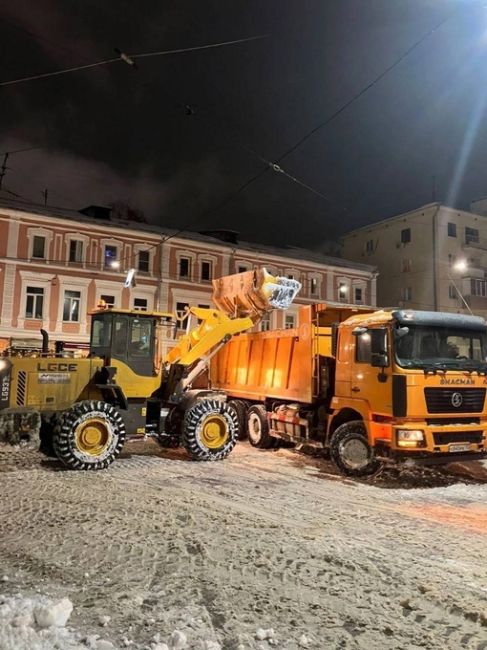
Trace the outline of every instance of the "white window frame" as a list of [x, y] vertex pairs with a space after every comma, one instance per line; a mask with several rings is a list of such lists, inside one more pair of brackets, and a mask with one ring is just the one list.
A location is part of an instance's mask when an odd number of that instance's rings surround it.
[[[40, 287], [31, 283], [26, 286], [26, 294], [25, 298], [26, 304], [24, 315], [25, 320], [39, 320], [43, 321], [44, 319], [45, 306], [44, 302], [45, 298], [45, 291], [44, 287]], [[27, 305], [29, 296], [32, 296], [33, 300], [33, 315], [36, 311], [36, 305], [38, 297], [42, 297], [42, 303], [41, 316], [39, 317], [34, 315], [30, 316], [27, 315]], [[43, 293], [30, 293], [29, 290], [38, 289]]]
[[107, 280], [95, 280], [95, 305], [91, 308], [95, 307], [99, 304], [102, 295], [110, 295], [114, 297], [115, 301], [115, 305], [118, 309], [122, 307], [122, 288], [120, 283]]
[[[28, 244], [28, 257], [29, 261], [40, 262], [44, 262], [48, 265], [51, 258], [50, 250], [51, 248], [51, 243], [54, 235], [53, 231], [40, 227], [36, 228], [28, 228], [27, 232]], [[34, 236], [45, 238], [44, 256], [43, 258], [33, 257]]]
[[[139, 273], [143, 273], [145, 277], [153, 274], [154, 264], [154, 257], [156, 250], [157, 246], [149, 246], [145, 244], [134, 244], [133, 251], [134, 249], [135, 262], [134, 266]], [[149, 267], [148, 271], [139, 271], [139, 252], [149, 252]]]
[[[196, 264], [196, 254], [182, 249], [177, 251], [176, 256], [177, 267], [176, 268], [176, 276], [178, 281], [185, 282], [192, 282], [194, 277], [194, 273]], [[189, 276], [180, 276], [180, 263], [183, 258], [189, 260]]]
[[[59, 285], [59, 292], [58, 309], [56, 325], [56, 332], [63, 333], [63, 323], [79, 324], [79, 334], [88, 334], [88, 307], [87, 302], [89, 285], [91, 284], [93, 278], [82, 278], [82, 277], [58, 275]], [[63, 321], [64, 295], [65, 290], [80, 291], [81, 295], [80, 306], [80, 321]], [[107, 290], [102, 293], [109, 293]]]
[[[309, 296], [312, 298], [316, 298], [321, 299], [321, 288], [323, 279], [321, 275], [316, 273], [312, 273], [308, 275], [309, 279]], [[316, 283], [316, 290], [314, 293], [312, 290], [312, 283], [313, 279]]]
[[[365, 301], [367, 286], [367, 282], [364, 280], [353, 280], [352, 283], [352, 289], [351, 287], [352, 294], [350, 297], [350, 303], [357, 304], [361, 305], [366, 304], [366, 299]], [[361, 289], [362, 293], [362, 300], [358, 301], [356, 300], [355, 291], [357, 289]]]
[[[342, 277], [337, 277], [337, 283], [336, 288], [337, 298], [338, 302], [348, 303], [350, 304], [352, 302], [351, 297], [351, 282], [350, 278], [345, 277], [341, 276]], [[346, 287], [346, 291], [342, 292], [340, 290], [341, 286]]]
[[137, 289], [132, 291], [130, 301], [131, 299], [131, 308], [135, 309], [134, 301], [137, 297], [137, 299], [143, 299], [147, 301], [147, 311], [152, 311], [154, 308], [155, 293], [155, 289], [151, 290], [149, 289], [145, 290], [142, 288], [137, 287]]
[[[105, 271], [115, 272], [124, 270], [127, 266], [127, 263], [122, 264], [122, 260], [123, 242], [120, 241], [113, 238], [104, 238], [99, 241], [99, 243], [101, 254], [100, 268]], [[121, 265], [117, 268], [112, 267], [108, 266], [105, 266], [105, 246], [113, 246], [117, 248], [117, 255], [116, 259]]]
[[[86, 267], [86, 263], [88, 252], [88, 248], [90, 240], [89, 236], [78, 233], [67, 233], [65, 236], [65, 259], [68, 264], [81, 264], [84, 269]], [[71, 241], [80, 241], [83, 245], [81, 262], [70, 262], [69, 256], [70, 252]]]
[[[82, 303], [82, 291], [78, 288], [65, 288], [61, 296], [62, 305], [63, 309], [62, 320], [63, 323], [71, 323], [80, 324], [82, 319], [81, 307]], [[64, 305], [66, 298], [66, 293], [69, 291], [79, 294], [79, 298], [71, 297], [68, 299], [73, 300], [79, 300], [78, 307], [78, 319], [75, 320], [70, 318], [66, 319], [64, 317]]]
[[52, 274], [47, 274], [29, 271], [20, 270], [21, 284], [21, 296], [18, 317], [18, 328], [21, 329], [25, 326], [25, 321], [37, 320], [39, 319], [30, 319], [25, 318], [26, 310], [27, 286], [30, 286], [44, 289], [43, 319], [42, 320], [43, 323], [48, 323], [50, 318], [51, 292], [51, 284], [56, 275]]

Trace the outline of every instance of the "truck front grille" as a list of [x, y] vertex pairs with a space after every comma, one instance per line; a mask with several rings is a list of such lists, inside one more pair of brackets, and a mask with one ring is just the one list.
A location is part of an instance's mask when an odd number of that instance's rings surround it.
[[453, 388], [425, 388], [425, 396], [427, 409], [429, 413], [467, 413], [480, 412], [483, 410], [486, 388], [463, 388], [459, 389]]
[[452, 443], [459, 442], [481, 443], [483, 438], [483, 431], [464, 431], [460, 432], [450, 431], [448, 432], [435, 432], [433, 433], [435, 445], [444, 445]]

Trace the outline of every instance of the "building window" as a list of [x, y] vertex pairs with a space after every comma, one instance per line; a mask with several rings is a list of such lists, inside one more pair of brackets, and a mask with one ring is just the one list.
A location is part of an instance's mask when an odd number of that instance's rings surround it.
[[458, 296], [456, 288], [452, 285], [449, 285], [449, 298], [452, 299], [457, 299]]
[[83, 242], [79, 240], [70, 240], [69, 253], [69, 261], [72, 262], [78, 263], [82, 262], [83, 258]]
[[185, 257], [181, 257], [179, 261], [179, 278], [189, 278], [190, 276], [190, 259]]
[[317, 296], [318, 294], [318, 280], [315, 278], [311, 278], [310, 281], [310, 295], [313, 296]]
[[78, 291], [65, 290], [64, 294], [63, 317], [63, 321], [74, 322], [79, 322], [80, 310], [81, 293]]
[[176, 302], [176, 314], [179, 319], [183, 319], [178, 321], [178, 327], [182, 329], [186, 329], [188, 322], [189, 318], [189, 314], [185, 316], [189, 307], [189, 303], [180, 302]]
[[201, 280], [203, 281], [207, 281], [211, 280], [212, 274], [212, 262], [210, 261], [203, 261], [201, 264]]
[[26, 304], [25, 319], [43, 319], [43, 311], [44, 289], [36, 287], [29, 287], [29, 285], [26, 289]]
[[104, 268], [116, 268], [117, 264], [117, 254], [118, 250], [116, 246], [112, 245], [105, 245], [104, 250]]
[[343, 302], [347, 302], [348, 298], [348, 294], [349, 288], [347, 283], [341, 282], [340, 281], [338, 288], [338, 297], [339, 301]]
[[372, 239], [366, 241], [366, 252], [368, 255], [373, 254], [374, 250], [374, 243]]
[[412, 299], [412, 288], [410, 287], [403, 287], [401, 291], [401, 299], [404, 301], [411, 301]]
[[104, 302], [107, 307], [109, 307], [113, 308], [115, 305], [115, 297], [112, 295], [101, 295], [100, 298]]
[[355, 303], [358, 304], [362, 304], [363, 300], [363, 289], [360, 287], [355, 287], [354, 294]]
[[149, 271], [150, 259], [150, 255], [149, 251], [145, 250], [146, 251], [139, 251], [138, 256], [138, 271], [148, 273]]
[[455, 223], [448, 222], [448, 236], [451, 237], [457, 237], [457, 227]]
[[401, 261], [401, 272], [410, 272], [411, 270], [411, 259], [407, 258], [403, 258]]
[[238, 268], [237, 272], [239, 273], [243, 273], [248, 271], [248, 267], [247, 266], [239, 265]]
[[285, 329], [293, 329], [295, 326], [295, 318], [294, 314], [286, 314], [285, 317]]
[[474, 296], [487, 297], [486, 286], [486, 280], [475, 279], [471, 278], [471, 295]]
[[471, 228], [469, 227], [465, 227], [465, 242], [466, 244], [475, 243], [479, 244], [479, 233], [478, 229]]
[[45, 237], [36, 235], [33, 238], [33, 246], [32, 257], [39, 259], [45, 259]]
[[141, 298], [134, 298], [133, 304], [134, 310], [147, 311], [148, 306], [148, 302], [147, 299]]
[[409, 228], [401, 230], [401, 243], [403, 244], [410, 243], [411, 241], [411, 230], [412, 229]]
[[271, 318], [270, 313], [266, 313], [262, 318], [260, 324], [260, 331], [269, 331], [271, 328]]
[[288, 274], [287, 277], [288, 279], [292, 280], [296, 279], [295, 278], [294, 274]]

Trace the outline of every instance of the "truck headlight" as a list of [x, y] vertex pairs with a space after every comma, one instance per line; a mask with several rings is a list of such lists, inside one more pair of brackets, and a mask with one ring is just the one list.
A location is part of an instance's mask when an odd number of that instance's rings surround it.
[[404, 429], [397, 429], [397, 445], [400, 447], [407, 447], [411, 448], [424, 446], [425, 440], [424, 433], [422, 430]]

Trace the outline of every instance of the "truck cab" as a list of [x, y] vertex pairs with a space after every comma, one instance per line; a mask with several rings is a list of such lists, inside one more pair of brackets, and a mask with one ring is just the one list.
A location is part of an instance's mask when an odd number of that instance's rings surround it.
[[471, 459], [485, 453], [487, 442], [487, 415], [485, 404], [487, 381], [487, 325], [481, 317], [412, 310], [396, 310], [353, 316], [339, 325], [336, 349], [336, 374], [335, 393], [331, 403], [328, 437], [332, 440], [342, 420], [361, 422], [366, 431], [366, 444], [360, 446], [360, 440], [351, 436], [349, 442], [342, 440], [340, 454], [343, 461], [347, 462], [347, 443], [350, 453], [348, 461], [352, 467], [370, 458], [370, 450], [374, 450], [375, 456], [399, 459], [407, 457], [426, 463]]

